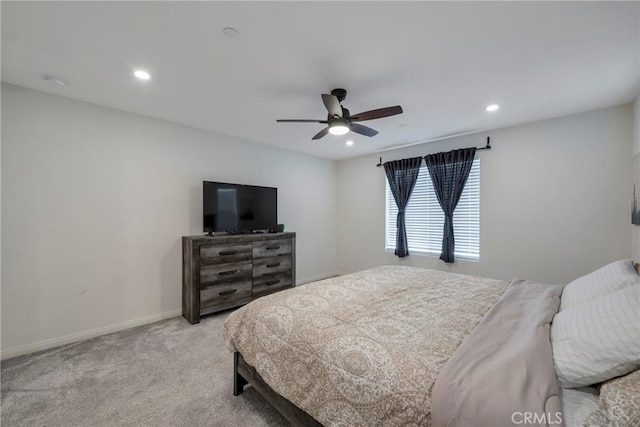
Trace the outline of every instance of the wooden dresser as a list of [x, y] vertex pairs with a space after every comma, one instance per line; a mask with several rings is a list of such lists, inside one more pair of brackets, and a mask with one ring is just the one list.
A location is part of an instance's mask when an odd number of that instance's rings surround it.
[[182, 314], [192, 324], [199, 323], [200, 316], [245, 304], [260, 296], [295, 286], [295, 233], [280, 233], [227, 235], [211, 236], [186, 236], [182, 238], [183, 256]]

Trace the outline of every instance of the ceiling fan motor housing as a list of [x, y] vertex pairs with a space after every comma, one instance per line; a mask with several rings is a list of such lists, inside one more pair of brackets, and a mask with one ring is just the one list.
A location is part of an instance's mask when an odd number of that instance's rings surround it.
[[[342, 118], [349, 120], [350, 120], [350, 114], [349, 110], [343, 107], [343, 106], [339, 106], [342, 108]], [[329, 122], [337, 118], [330, 115], [332, 114], [328, 114], [327, 119]]]

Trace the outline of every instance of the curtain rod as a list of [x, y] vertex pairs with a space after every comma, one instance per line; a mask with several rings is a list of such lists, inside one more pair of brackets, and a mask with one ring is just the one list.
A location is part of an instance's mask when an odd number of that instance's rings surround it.
[[[486, 145], [487, 146], [476, 148], [476, 151], [481, 150], [487, 150], [492, 148], [490, 144], [490, 138], [488, 135]], [[380, 167], [383, 166], [382, 159], [382, 157], [381, 156], [379, 162], [376, 166], [376, 167]]]

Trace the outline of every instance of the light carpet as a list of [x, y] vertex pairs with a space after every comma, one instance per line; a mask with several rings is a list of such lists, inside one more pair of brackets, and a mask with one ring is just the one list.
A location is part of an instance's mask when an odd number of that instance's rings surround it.
[[235, 397], [232, 393], [233, 356], [223, 342], [222, 327], [229, 311], [204, 317], [199, 325], [191, 325], [181, 316], [111, 334], [89, 340], [3, 361], [1, 367], [1, 426], [253, 426], [288, 426], [288, 422], [249, 386], [241, 396]]

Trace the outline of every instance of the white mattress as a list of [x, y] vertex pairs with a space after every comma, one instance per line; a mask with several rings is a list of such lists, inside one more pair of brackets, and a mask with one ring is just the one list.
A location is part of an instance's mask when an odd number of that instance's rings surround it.
[[584, 388], [566, 389], [560, 389], [560, 396], [563, 409], [564, 421], [565, 427], [575, 427], [582, 426], [585, 418], [598, 408], [599, 402], [599, 394], [597, 389], [593, 387], [582, 387]]

